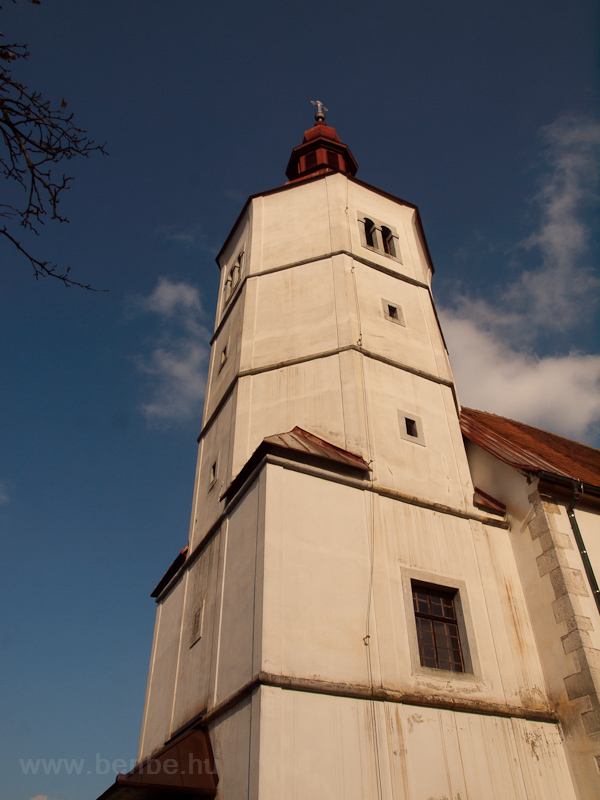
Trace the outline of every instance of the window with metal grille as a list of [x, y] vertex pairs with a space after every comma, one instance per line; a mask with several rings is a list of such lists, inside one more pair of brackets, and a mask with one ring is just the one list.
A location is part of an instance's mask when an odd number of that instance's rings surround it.
[[413, 582], [412, 587], [413, 602], [417, 631], [420, 661], [422, 666], [458, 672], [465, 671], [459, 635], [455, 604], [455, 592], [438, 587], [420, 585]]

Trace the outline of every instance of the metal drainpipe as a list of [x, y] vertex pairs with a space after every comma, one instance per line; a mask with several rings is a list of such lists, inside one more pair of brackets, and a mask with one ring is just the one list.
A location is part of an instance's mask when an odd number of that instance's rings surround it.
[[597, 607], [600, 613], [600, 590], [579, 528], [575, 515], [574, 510], [580, 499], [583, 489], [583, 484], [579, 483], [581, 489], [581, 493], [578, 486], [578, 482], [573, 481], [573, 496], [567, 512], [573, 532], [583, 563], [585, 570]]

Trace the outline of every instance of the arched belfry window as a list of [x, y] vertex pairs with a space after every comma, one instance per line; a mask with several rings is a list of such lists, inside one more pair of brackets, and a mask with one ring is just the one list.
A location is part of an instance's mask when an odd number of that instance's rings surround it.
[[383, 249], [386, 254], [394, 257], [396, 256], [393, 233], [388, 227], [382, 226], [381, 230], [383, 245]]
[[228, 302], [232, 295], [240, 280], [244, 253], [242, 249], [230, 267], [228, 271], [224, 286], [225, 302]]
[[364, 224], [365, 237], [367, 246], [371, 247], [375, 247], [375, 225], [373, 221], [365, 217]]
[[358, 211], [357, 218], [361, 242], [362, 246], [401, 263], [402, 261], [399, 243], [398, 231], [388, 223], [386, 224], [379, 220], [367, 216]]

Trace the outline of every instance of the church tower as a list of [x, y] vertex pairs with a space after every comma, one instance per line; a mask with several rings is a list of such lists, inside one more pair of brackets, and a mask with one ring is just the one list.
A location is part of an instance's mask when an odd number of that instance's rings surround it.
[[137, 790], [136, 797], [215, 797], [221, 800], [270, 800], [320, 798], [397, 800], [576, 797], [555, 713], [547, 697], [543, 671], [503, 509], [479, 497], [477, 505], [459, 422], [459, 403], [431, 291], [432, 265], [417, 206], [355, 178], [357, 163], [318, 105], [315, 121], [289, 159], [286, 184], [249, 198], [217, 258], [221, 274], [188, 542], [153, 592], [158, 606], [137, 768], [117, 781], [115, 792]]

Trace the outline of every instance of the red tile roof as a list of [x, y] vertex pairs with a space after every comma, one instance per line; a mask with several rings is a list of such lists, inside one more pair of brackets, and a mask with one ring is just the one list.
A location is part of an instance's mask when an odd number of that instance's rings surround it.
[[561, 477], [571, 478], [600, 488], [600, 451], [594, 448], [526, 424], [489, 413], [463, 407], [460, 421], [463, 435], [467, 438], [509, 465], [530, 472], [545, 471]]

